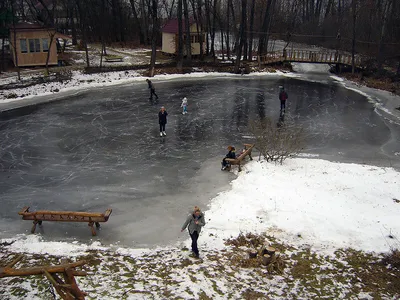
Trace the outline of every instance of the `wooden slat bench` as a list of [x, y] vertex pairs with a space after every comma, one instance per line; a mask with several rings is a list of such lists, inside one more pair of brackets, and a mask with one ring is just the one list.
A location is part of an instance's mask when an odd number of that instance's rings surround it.
[[105, 57], [105, 61], [108, 62], [121, 62], [123, 61], [123, 57]]
[[253, 160], [251, 155], [252, 151], [253, 147], [254, 149], [255, 144], [244, 144], [244, 149], [245, 151], [239, 155], [239, 156], [234, 159], [228, 158], [225, 159], [225, 161], [229, 162], [230, 165], [238, 165], [239, 171], [239, 173], [242, 169], [241, 168], [242, 159], [243, 161], [246, 156], [249, 156], [250, 160]]
[[33, 220], [33, 226], [31, 230], [31, 234], [35, 232], [37, 224], [42, 225], [43, 221], [71, 222], [88, 222], [88, 225], [91, 229], [92, 235], [95, 236], [96, 232], [94, 225], [98, 228], [100, 228], [100, 222], [107, 222], [112, 211], [112, 209], [108, 209], [103, 213], [78, 212], [68, 211], [45, 211], [47, 210], [31, 212], [30, 213], [28, 205], [21, 210], [18, 214], [21, 215], [23, 220]]

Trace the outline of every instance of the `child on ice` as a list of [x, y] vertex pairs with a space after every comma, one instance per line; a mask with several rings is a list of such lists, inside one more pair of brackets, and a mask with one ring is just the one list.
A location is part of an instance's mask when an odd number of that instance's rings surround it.
[[185, 96], [182, 100], [182, 105], [181, 103], [182, 110], [183, 108], [182, 114], [187, 114], [187, 108], [188, 104], [187, 99]]

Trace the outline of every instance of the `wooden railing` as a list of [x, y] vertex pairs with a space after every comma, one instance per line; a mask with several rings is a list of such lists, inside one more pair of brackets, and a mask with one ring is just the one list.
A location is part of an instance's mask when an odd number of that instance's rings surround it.
[[[346, 54], [335, 52], [324, 52], [304, 50], [286, 50], [280, 51], [271, 52], [265, 55], [259, 57], [259, 64], [269, 64], [279, 62], [294, 62], [317, 63], [340, 64], [348, 65], [352, 65], [352, 58], [351, 54]], [[358, 66], [362, 63], [361, 57], [355, 55], [355, 65]]]

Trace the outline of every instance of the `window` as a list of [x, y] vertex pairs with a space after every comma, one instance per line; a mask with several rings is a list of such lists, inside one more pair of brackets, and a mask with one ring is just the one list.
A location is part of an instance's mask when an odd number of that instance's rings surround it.
[[26, 39], [20, 39], [20, 45], [21, 53], [26, 53], [28, 52], [27, 47], [27, 43]]
[[42, 39], [42, 46], [43, 52], [48, 52], [49, 50], [49, 44], [48, 39]]
[[40, 39], [29, 39], [29, 52], [32, 53], [36, 52], [40, 52]]
[[40, 39], [35, 39], [35, 52], [40, 52]]
[[33, 39], [29, 39], [29, 52], [31, 53], [35, 52], [35, 40]]

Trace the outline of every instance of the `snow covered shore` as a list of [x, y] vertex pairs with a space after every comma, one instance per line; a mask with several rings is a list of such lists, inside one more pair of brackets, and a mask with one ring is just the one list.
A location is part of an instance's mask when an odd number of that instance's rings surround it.
[[[96, 260], [101, 260], [98, 272], [80, 280], [83, 289], [95, 297], [103, 294], [105, 299], [118, 299], [127, 291], [137, 291], [127, 299], [164, 299], [163, 293], [167, 290], [175, 297], [189, 298], [202, 293], [214, 299], [225, 299], [228, 292], [234, 298], [241, 298], [255, 279], [261, 280], [262, 285], [252, 285], [260, 293], [273, 291], [274, 299], [290, 299], [286, 295], [312, 297], [313, 293], [309, 286], [296, 281], [296, 277], [288, 270], [286, 276], [264, 277], [263, 273], [253, 275], [250, 269], [236, 269], [230, 265], [229, 246], [225, 245], [227, 239], [249, 232], [263, 234], [289, 247], [284, 253], [293, 267], [300, 262], [293, 260], [313, 252], [323, 270], [332, 268], [331, 272], [337, 271], [332, 260], [348, 248], [365, 251], [386, 252], [399, 246], [400, 225], [398, 219], [400, 208], [400, 173], [393, 169], [363, 165], [330, 162], [318, 159], [297, 158], [288, 160], [281, 165], [259, 161], [250, 162], [232, 183], [232, 189], [219, 194], [205, 210], [207, 223], [199, 241], [202, 261], [196, 262], [187, 258], [188, 252], [181, 251], [182, 247], [190, 247], [189, 239], [183, 244], [160, 247], [156, 249], [130, 249], [96, 243], [85, 245], [79, 243], [51, 242], [44, 241], [39, 235], [20, 236], [13, 240], [2, 240], [3, 249], [0, 254], [3, 258], [11, 253], [42, 254], [47, 262], [59, 256], [75, 259], [90, 257], [96, 252]], [[338, 288], [333, 284], [327, 294], [335, 298], [352, 289], [346, 284]], [[41, 299], [36, 290], [35, 284], [31, 283], [29, 299]], [[340, 274], [350, 279], [357, 276], [342, 266]], [[218, 275], [218, 272], [232, 272], [233, 277]], [[110, 276], [109, 269], [117, 264], [118, 268]], [[100, 286], [90, 288], [94, 280], [99, 282]], [[159, 283], [167, 279], [165, 288]], [[116, 281], [127, 284], [119, 287]], [[130, 271], [136, 274], [132, 280]]]

